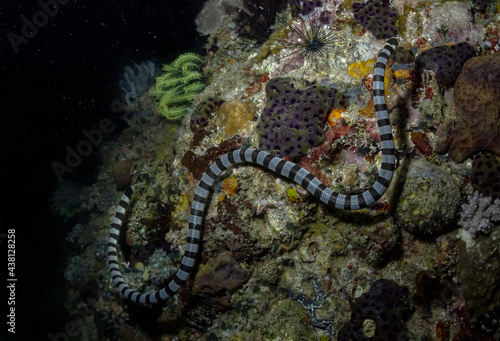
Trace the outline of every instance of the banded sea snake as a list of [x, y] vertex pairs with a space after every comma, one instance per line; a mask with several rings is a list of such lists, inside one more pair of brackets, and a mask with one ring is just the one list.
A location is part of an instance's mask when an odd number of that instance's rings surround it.
[[132, 289], [125, 281], [119, 269], [117, 246], [120, 230], [133, 191], [132, 187], [126, 190], [121, 199], [111, 226], [108, 244], [108, 253], [109, 269], [113, 283], [122, 294], [133, 302], [142, 303], [156, 303], [164, 301], [175, 294], [187, 280], [189, 276], [193, 271], [202, 241], [201, 236], [202, 222], [209, 195], [219, 175], [231, 166], [240, 163], [253, 163], [264, 167], [299, 184], [320, 201], [336, 209], [353, 210], [360, 209], [368, 206], [380, 199], [387, 189], [392, 179], [395, 165], [395, 151], [391, 126], [386, 105], [384, 89], [384, 76], [386, 64], [397, 45], [397, 40], [393, 38], [388, 41], [379, 55], [374, 69], [373, 88], [373, 97], [375, 106], [377, 122], [380, 135], [382, 156], [381, 169], [372, 187], [360, 194], [352, 195], [346, 195], [334, 192], [323, 184], [308, 171], [293, 163], [252, 148], [235, 150], [224, 155], [212, 164], [208, 170], [204, 173], [196, 189], [190, 213], [186, 249], [179, 268], [174, 276], [164, 288], [152, 294], [142, 294]]

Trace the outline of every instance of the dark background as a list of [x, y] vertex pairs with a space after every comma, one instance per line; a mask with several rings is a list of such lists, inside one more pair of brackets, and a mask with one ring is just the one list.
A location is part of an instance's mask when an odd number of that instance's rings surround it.
[[[118, 84], [125, 66], [148, 59], [163, 63], [172, 61], [179, 53], [189, 51], [203, 53], [204, 40], [195, 30], [194, 19], [201, 9], [204, 1], [187, 0], [177, 1], [143, 0], [139, 1], [111, 0], [70, 0], [65, 4], [60, 4], [58, 12], [25, 44], [20, 44], [16, 54], [8, 38], [9, 32], [22, 36], [23, 16], [33, 23], [33, 15], [43, 9], [36, 1], [19, 1], [3, 0], [0, 5], [0, 60], [1, 156], [2, 178], [1, 182], [0, 248], [4, 258], [2, 265], [2, 334], [1, 339], [31, 340], [49, 340], [48, 333], [58, 334], [71, 320], [63, 306], [65, 295], [63, 275], [65, 260], [63, 244], [67, 228], [62, 221], [50, 213], [50, 196], [59, 183], [51, 167], [53, 161], [64, 162], [67, 145], [74, 147], [83, 139], [82, 129], [90, 130], [97, 127], [102, 118], [112, 118], [118, 127], [123, 128], [124, 124], [110, 107], [113, 101], [120, 98], [122, 92]], [[16, 336], [7, 333], [7, 315], [6, 269], [7, 247], [6, 230], [16, 229]], [[92, 153], [66, 179], [88, 185], [93, 183], [99, 163], [98, 153]], [[116, 138], [119, 128], [105, 138]]]

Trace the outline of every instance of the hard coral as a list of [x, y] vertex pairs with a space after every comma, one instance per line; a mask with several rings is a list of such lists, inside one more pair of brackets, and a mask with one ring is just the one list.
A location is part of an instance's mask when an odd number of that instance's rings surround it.
[[433, 6], [427, 9], [426, 19], [421, 28], [421, 36], [424, 40], [436, 43], [445, 43], [452, 42], [456, 43], [467, 42], [474, 46], [480, 43], [484, 40], [483, 26], [474, 24], [470, 12], [467, 8], [471, 1], [447, 1], [441, 3], [437, 6]]
[[254, 111], [252, 111], [249, 105], [244, 102], [240, 100], [232, 100], [234, 101], [225, 102], [221, 105], [219, 109], [220, 123], [218, 124], [219, 128], [224, 129], [224, 136], [227, 138], [231, 137], [250, 127], [250, 122], [254, 117]]
[[355, 340], [359, 341], [394, 340], [408, 340], [408, 332], [405, 325], [405, 321], [410, 317], [411, 309], [408, 301], [409, 297], [409, 290], [405, 287], [399, 286], [395, 281], [384, 279], [378, 279], [371, 287], [369, 291], [363, 294], [354, 300], [349, 300], [352, 310], [350, 322], [345, 325], [340, 329], [338, 340], [343, 341]]
[[396, 10], [390, 6], [390, 0], [370, 0], [365, 3], [353, 3], [352, 6], [354, 12], [354, 16], [357, 22], [372, 33], [378, 39], [386, 39], [397, 35], [397, 27], [396, 23], [398, 19], [398, 15]]
[[452, 87], [460, 72], [465, 62], [469, 59], [473, 57], [475, 52], [473, 47], [467, 43], [462, 43], [449, 46], [440, 46], [429, 49], [421, 53], [416, 60], [416, 68], [418, 72], [422, 72], [425, 69], [430, 69], [434, 71], [436, 80], [440, 86], [447, 87]]
[[436, 134], [438, 138], [436, 152], [441, 154], [447, 152], [454, 161], [458, 163], [462, 162], [474, 152], [481, 150], [488, 150], [500, 156], [500, 108], [497, 103], [500, 96], [500, 54], [495, 54], [472, 58], [466, 62], [455, 84], [454, 95], [454, 100], [456, 111], [456, 119], [447, 119], [438, 129]]
[[159, 100], [157, 106], [158, 112], [170, 120], [176, 120], [183, 116], [187, 111], [195, 97], [206, 87], [203, 79], [202, 68], [204, 62], [200, 55], [192, 53], [186, 53], [181, 55], [170, 64], [164, 65], [163, 70], [167, 72], [156, 79], [156, 89], [151, 91], [150, 95], [157, 97]]
[[313, 86], [303, 90], [296, 89], [291, 80], [286, 78], [274, 78], [267, 83], [266, 88], [267, 102], [257, 129], [259, 133], [259, 148], [270, 151], [274, 151], [281, 156], [295, 157], [307, 154], [310, 148], [323, 143], [325, 139], [323, 127], [332, 108], [343, 108], [346, 104], [346, 97], [335, 89], [319, 86]]
[[459, 225], [466, 229], [474, 237], [480, 233], [489, 234], [494, 227], [500, 223], [500, 199], [493, 200], [491, 197], [483, 196], [479, 192], [475, 192], [473, 195], [468, 197], [468, 202], [462, 205], [462, 211], [460, 217]]

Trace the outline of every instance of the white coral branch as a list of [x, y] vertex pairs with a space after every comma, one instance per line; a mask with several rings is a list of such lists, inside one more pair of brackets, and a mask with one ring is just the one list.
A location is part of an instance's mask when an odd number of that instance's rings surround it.
[[480, 233], [489, 233], [493, 228], [495, 223], [500, 221], [500, 199], [493, 200], [491, 197], [486, 197], [476, 191], [473, 195], [467, 197], [468, 201], [462, 205], [462, 211], [460, 215], [460, 221], [457, 223], [464, 228], [474, 237]]

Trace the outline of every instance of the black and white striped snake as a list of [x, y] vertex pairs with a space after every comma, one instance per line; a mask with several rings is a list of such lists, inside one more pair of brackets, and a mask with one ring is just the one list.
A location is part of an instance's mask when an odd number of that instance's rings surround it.
[[380, 172], [371, 188], [359, 194], [353, 195], [346, 195], [334, 192], [323, 184], [309, 172], [303, 168], [293, 163], [274, 156], [267, 152], [254, 149], [238, 149], [226, 154], [212, 164], [202, 177], [195, 192], [190, 214], [186, 248], [180, 267], [166, 287], [152, 294], [142, 294], [132, 289], [125, 281], [119, 269], [117, 246], [120, 231], [126, 210], [130, 201], [133, 189], [126, 190], [122, 197], [111, 225], [108, 249], [109, 270], [114, 284], [121, 293], [133, 302], [142, 303], [157, 303], [165, 300], [175, 294], [187, 280], [189, 276], [193, 271], [202, 241], [201, 236], [202, 222], [209, 195], [217, 179], [228, 167], [240, 163], [252, 163], [260, 165], [282, 176], [289, 178], [304, 188], [322, 202], [337, 209], [352, 210], [360, 209], [368, 206], [380, 199], [387, 189], [392, 179], [395, 165], [395, 151], [391, 126], [386, 105], [384, 89], [384, 76], [386, 64], [397, 45], [397, 39], [391, 38], [379, 54], [374, 70], [373, 87], [373, 95], [381, 143], [382, 159]]

